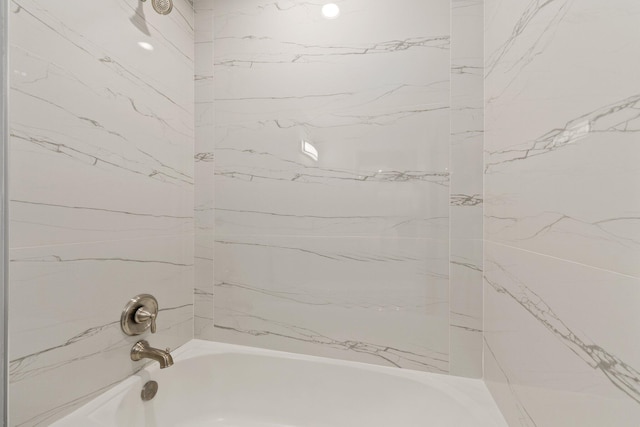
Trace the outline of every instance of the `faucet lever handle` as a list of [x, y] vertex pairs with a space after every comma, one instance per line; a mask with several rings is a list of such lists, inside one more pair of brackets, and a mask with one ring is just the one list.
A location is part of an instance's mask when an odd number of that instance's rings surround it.
[[144, 324], [150, 321], [151, 333], [156, 333], [157, 329], [156, 322], [156, 313], [151, 313], [142, 307], [136, 311], [134, 316], [134, 320], [138, 323]]
[[129, 300], [126, 304], [122, 312], [120, 320], [121, 328], [124, 333], [130, 336], [141, 335], [151, 328], [151, 333], [156, 333], [157, 327], [156, 322], [156, 318], [159, 312], [157, 299], [149, 294], [139, 294]]

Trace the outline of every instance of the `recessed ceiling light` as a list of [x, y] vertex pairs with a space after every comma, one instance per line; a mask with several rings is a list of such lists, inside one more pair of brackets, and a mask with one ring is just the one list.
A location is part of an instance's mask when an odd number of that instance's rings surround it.
[[325, 4], [322, 8], [322, 13], [324, 17], [329, 19], [333, 19], [339, 16], [340, 12], [340, 10], [337, 4], [333, 3], [327, 3], [329, 4]]

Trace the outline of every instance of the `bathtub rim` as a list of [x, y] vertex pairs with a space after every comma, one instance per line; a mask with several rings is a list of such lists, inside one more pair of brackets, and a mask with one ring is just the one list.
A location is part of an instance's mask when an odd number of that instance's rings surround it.
[[[452, 376], [445, 374], [426, 372], [360, 362], [323, 357], [233, 344], [196, 339], [192, 339], [171, 352], [176, 364], [195, 358], [225, 354], [241, 354], [262, 356], [281, 359], [315, 363], [327, 366], [338, 366], [401, 378], [422, 384], [438, 390], [452, 399], [459, 401], [467, 401], [473, 405], [471, 412], [478, 410], [484, 413], [482, 417], [496, 418], [497, 426], [507, 426], [504, 417], [498, 408], [483, 380]], [[50, 427], [67, 427], [70, 422], [81, 419], [89, 419], [93, 413], [106, 405], [111, 401], [119, 398], [130, 391], [133, 387], [140, 386], [157, 372], [160, 368], [157, 362], [149, 361], [136, 372], [86, 403], [71, 413], [53, 423]]]

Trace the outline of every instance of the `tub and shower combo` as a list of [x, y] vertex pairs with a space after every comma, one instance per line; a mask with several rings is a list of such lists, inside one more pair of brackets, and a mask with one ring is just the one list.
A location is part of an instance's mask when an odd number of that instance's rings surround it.
[[[449, 324], [448, 287], [448, 243], [444, 243], [448, 228], [449, 175], [445, 159], [449, 142], [449, 2], [399, 2], [397, 10], [388, 9], [392, 1], [313, 4], [293, 1], [263, 2], [196, 1], [196, 43], [211, 43], [215, 29], [215, 94], [205, 92], [210, 86], [199, 87], [196, 96], [196, 114], [203, 118], [208, 108], [221, 112], [215, 123], [217, 133], [230, 135], [228, 147], [221, 136], [216, 153], [216, 185], [217, 233], [245, 234], [266, 218], [265, 233], [318, 230], [334, 236], [367, 235], [379, 248], [369, 254], [358, 239], [324, 249], [299, 249], [296, 241], [279, 244], [229, 241], [222, 246], [295, 250], [286, 264], [297, 263], [326, 276], [317, 279], [316, 287], [331, 287], [336, 296], [353, 288], [358, 297], [347, 295], [338, 307], [368, 307], [359, 323], [409, 320], [395, 328], [411, 330], [407, 342], [419, 341], [430, 330], [439, 356], [439, 372], [448, 372], [444, 355]], [[152, 295], [142, 294], [130, 299], [121, 314], [121, 330], [127, 335], [141, 338], [131, 349], [131, 359], [140, 363], [150, 361], [147, 367], [55, 423], [57, 427], [502, 427], [506, 425], [482, 380], [478, 380], [194, 339], [172, 352], [153, 347], [144, 339], [157, 330], [158, 303]], [[359, 207], [347, 208], [348, 214], [313, 213], [310, 217], [275, 213], [281, 206], [253, 207], [262, 202], [243, 182], [288, 182], [315, 190], [297, 195], [296, 203], [322, 209], [317, 200], [325, 199], [327, 206], [364, 194], [364, 204], [375, 202], [362, 221]], [[234, 282], [241, 279], [220, 277], [219, 304], [224, 307], [227, 289], [278, 298], [286, 303], [307, 302], [296, 290], [287, 293]], [[148, 4], [167, 20], [154, 14], [144, 20], [142, 0], [131, 22], [145, 34], [151, 31], [146, 20], [159, 25], [177, 17], [171, 0], [151, 0]], [[338, 25], [369, 25], [384, 18], [387, 24], [361, 40], [357, 34], [336, 37]], [[264, 268], [261, 261], [272, 256], [237, 253], [248, 270]], [[288, 151], [289, 127], [320, 130], [295, 137], [294, 152]], [[307, 124], [288, 124], [288, 117], [265, 120], [272, 110], [287, 111], [295, 121], [312, 120]], [[288, 13], [286, 33], [278, 34], [278, 11]], [[218, 257], [221, 271], [238, 262], [221, 252]], [[202, 75], [213, 72], [211, 63], [200, 63], [196, 56], [196, 67]], [[273, 39], [291, 37], [305, 39], [315, 33], [305, 45]], [[278, 131], [265, 147], [262, 140], [268, 138], [272, 121]], [[299, 190], [277, 187], [264, 189], [271, 194]], [[291, 275], [282, 282], [310, 282]], [[254, 29], [272, 35], [260, 37], [251, 35]], [[394, 338], [385, 337], [378, 341], [390, 346]], [[236, 141], [233, 132], [250, 132]], [[152, 43], [143, 42], [140, 46], [152, 52]], [[295, 257], [320, 254], [315, 260]], [[273, 65], [283, 76], [271, 76]], [[414, 136], [429, 133], [428, 142]], [[340, 142], [335, 147], [324, 143], [331, 139]], [[382, 194], [393, 202], [378, 203]], [[422, 193], [436, 198], [425, 203]], [[403, 207], [410, 198], [418, 204]], [[391, 40], [369, 46], [376, 39]], [[356, 155], [356, 167], [347, 160]], [[339, 262], [317, 265], [318, 260]], [[250, 16], [266, 15], [254, 22]], [[480, 358], [476, 348], [470, 358]], [[322, 288], [308, 293], [322, 295]], [[395, 146], [399, 133], [404, 141]], [[244, 229], [232, 228], [245, 221]], [[424, 219], [427, 211], [436, 219]], [[209, 200], [195, 201], [205, 207]], [[196, 146], [207, 145], [196, 138]]]
[[[54, 424], [55, 427], [202, 427], [209, 426], [232, 427], [385, 427], [393, 426], [416, 427], [430, 426], [451, 427], [499, 427], [506, 426], [498, 409], [481, 381], [393, 368], [193, 339], [174, 352], [150, 347], [147, 341], [141, 339], [132, 347], [130, 355], [133, 361], [153, 360], [157, 361]], [[120, 322], [123, 333], [135, 337], [149, 332], [155, 333], [159, 302], [150, 294], [140, 294], [129, 300], [122, 311]]]
[[640, 0], [0, 0], [0, 87], [0, 139], [7, 151], [8, 182], [0, 170], [1, 209], [0, 252], [7, 267], [7, 337], [0, 339], [6, 370], [7, 427], [640, 427], [640, 54]]
[[[193, 340], [175, 351], [173, 367], [162, 369], [154, 363], [73, 413], [55, 423], [54, 427], [382, 427], [507, 427], [505, 422], [482, 381], [316, 357], [199, 340]], [[158, 391], [149, 401], [144, 393], [151, 383]]]

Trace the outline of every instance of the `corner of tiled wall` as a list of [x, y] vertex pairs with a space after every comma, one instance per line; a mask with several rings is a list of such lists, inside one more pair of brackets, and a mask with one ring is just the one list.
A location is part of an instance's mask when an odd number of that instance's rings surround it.
[[214, 118], [213, 62], [213, 0], [194, 0], [195, 16], [195, 145], [195, 281], [194, 293], [195, 338], [213, 340], [214, 319], [213, 315], [214, 305], [213, 299], [214, 291], [214, 262], [213, 258], [214, 246]]
[[482, 290], [483, 280], [483, 131], [483, 22], [484, 0], [452, 0], [451, 83], [451, 142], [450, 253], [450, 374], [476, 378], [482, 378], [483, 298]]

